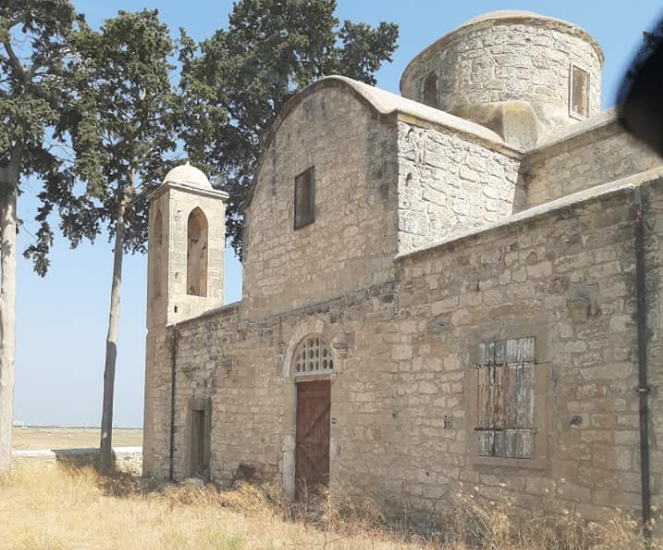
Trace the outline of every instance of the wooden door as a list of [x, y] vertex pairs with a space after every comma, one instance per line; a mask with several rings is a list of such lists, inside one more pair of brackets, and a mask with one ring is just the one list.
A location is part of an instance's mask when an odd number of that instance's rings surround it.
[[331, 392], [331, 385], [329, 380], [304, 382], [297, 384], [296, 443], [296, 496], [299, 498], [328, 486], [329, 480], [330, 416]]

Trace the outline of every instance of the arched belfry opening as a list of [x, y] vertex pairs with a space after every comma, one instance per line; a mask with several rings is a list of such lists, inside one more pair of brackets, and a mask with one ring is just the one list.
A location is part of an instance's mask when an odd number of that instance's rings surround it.
[[438, 107], [437, 75], [433, 72], [426, 77], [424, 82], [424, 86], [423, 93], [424, 104], [436, 108]]
[[164, 275], [162, 270], [163, 266], [163, 221], [161, 211], [158, 210], [154, 220], [151, 256], [152, 261], [151, 288], [153, 297], [159, 297], [161, 293], [162, 282]]
[[208, 222], [206, 216], [200, 208], [195, 208], [189, 216], [187, 227], [187, 294], [204, 297], [207, 296], [208, 240]]

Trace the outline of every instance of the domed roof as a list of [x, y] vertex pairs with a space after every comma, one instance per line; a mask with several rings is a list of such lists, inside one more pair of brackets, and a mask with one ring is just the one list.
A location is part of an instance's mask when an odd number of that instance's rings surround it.
[[163, 183], [173, 183], [182, 184], [201, 189], [210, 190], [212, 189], [211, 184], [205, 173], [193, 166], [187, 161], [186, 164], [178, 166], [170, 170], [164, 179]]
[[486, 13], [469, 20], [460, 27], [462, 27], [490, 20], [520, 18], [547, 18], [531, 11], [509, 10], [499, 10]]

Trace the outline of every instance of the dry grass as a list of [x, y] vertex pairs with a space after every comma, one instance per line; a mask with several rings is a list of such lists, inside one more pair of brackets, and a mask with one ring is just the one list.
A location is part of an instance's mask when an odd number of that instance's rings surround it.
[[[13, 428], [12, 433], [12, 449], [17, 450], [68, 449], [73, 448], [85, 448], [90, 447], [95, 448], [99, 447], [100, 429], [80, 428], [51, 428], [28, 427], [24, 428]], [[113, 432], [113, 446], [142, 446], [142, 429], [121, 429], [115, 428]]]
[[[209, 486], [167, 486], [152, 492], [139, 490], [135, 481], [126, 476], [103, 481], [91, 469], [71, 470], [53, 468], [39, 471], [15, 469], [0, 479], [0, 547], [9, 550], [273, 550], [279, 549], [380, 550], [467, 550], [474, 548], [497, 550], [574, 550], [591, 547], [596, 550], [645, 550], [635, 522], [616, 519], [601, 526], [584, 524], [575, 519], [555, 520], [541, 517], [527, 521], [518, 528], [502, 509], [483, 510], [470, 501], [461, 499], [438, 520], [445, 530], [432, 530], [423, 536], [413, 534], [405, 521], [387, 522], [370, 501], [319, 499], [317, 506], [293, 507], [279, 498], [276, 488], [259, 489], [245, 485], [236, 491], [220, 492]], [[654, 550], [663, 550], [662, 541], [654, 541]]]

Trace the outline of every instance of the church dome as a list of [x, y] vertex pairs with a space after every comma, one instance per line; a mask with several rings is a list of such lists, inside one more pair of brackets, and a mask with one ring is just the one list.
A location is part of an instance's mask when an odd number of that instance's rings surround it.
[[417, 101], [485, 126], [498, 133], [508, 142], [527, 149], [545, 136], [577, 121], [597, 114], [600, 110], [600, 83], [603, 54], [597, 43], [585, 30], [571, 23], [530, 12], [512, 10], [491, 12], [474, 18], [442, 37], [418, 54], [405, 69], [400, 84], [403, 97]]
[[178, 166], [169, 171], [163, 182], [164, 184], [171, 183], [181, 184], [201, 189], [208, 190], [212, 189], [211, 183], [205, 174], [199, 169], [186, 162], [186, 164]]

